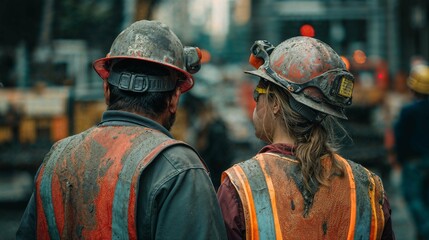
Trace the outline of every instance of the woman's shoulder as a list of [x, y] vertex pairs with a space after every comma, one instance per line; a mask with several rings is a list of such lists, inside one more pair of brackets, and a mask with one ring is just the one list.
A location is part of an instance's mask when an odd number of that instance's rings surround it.
[[376, 173], [364, 166], [351, 160], [346, 160], [347, 164], [349, 165], [350, 173], [352, 174], [356, 184], [374, 185], [375, 184], [377, 188], [382, 189], [383, 189], [383, 184], [381, 179]]

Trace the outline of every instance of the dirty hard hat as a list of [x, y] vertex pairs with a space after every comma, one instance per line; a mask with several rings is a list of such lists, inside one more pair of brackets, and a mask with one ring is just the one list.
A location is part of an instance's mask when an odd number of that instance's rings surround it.
[[93, 67], [98, 74], [102, 79], [108, 79], [110, 72], [110, 68], [113, 60], [128, 59], [135, 59], [159, 64], [167, 67], [177, 73], [178, 77], [178, 81], [177, 85], [183, 93], [193, 88], [194, 80], [192, 74], [197, 72], [200, 68], [201, 53], [199, 49], [195, 47], [184, 47], [176, 35], [172, 32], [168, 26], [158, 21], [141, 20], [134, 23], [119, 34], [114, 41], [106, 57], [94, 61]]
[[[329, 46], [325, 43], [315, 38], [299, 36], [291, 38], [286, 40], [275, 47], [267, 41], [263, 40], [259, 40], [255, 42], [251, 49], [251, 55], [249, 62], [258, 70], [246, 71], [246, 73], [258, 76], [271, 82], [286, 90], [292, 98], [290, 98], [291, 107], [311, 121], [315, 121], [322, 116], [327, 114], [335, 116], [343, 119], [347, 119], [344, 113], [344, 107], [351, 105], [354, 80], [354, 76], [347, 71], [344, 63], [338, 54]], [[315, 114], [309, 114], [306, 107], [309, 107], [311, 112], [315, 112]]]
[[407, 85], [413, 90], [419, 93], [424, 94], [429, 94], [429, 68], [428, 66], [423, 64], [419, 64], [411, 69], [411, 71], [410, 75], [407, 80]]

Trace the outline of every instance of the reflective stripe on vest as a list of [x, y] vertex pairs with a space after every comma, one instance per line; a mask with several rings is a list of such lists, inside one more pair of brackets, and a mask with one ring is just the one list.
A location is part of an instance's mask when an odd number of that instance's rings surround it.
[[91, 129], [81, 134], [63, 140], [47, 155], [36, 179], [37, 229], [37, 237], [41, 239], [85, 238], [98, 239], [102, 238], [121, 239], [137, 239], [136, 223], [137, 199], [139, 177], [147, 165], [161, 152], [170, 146], [179, 144], [188, 145], [180, 141], [175, 140], [157, 131], [140, 127], [103, 127]]
[[[241, 169], [243, 170], [244, 174], [240, 174], [247, 177], [242, 179], [247, 182], [244, 183], [249, 186], [251, 190], [248, 194], [249, 202], [254, 202], [254, 208], [255, 214], [251, 214], [257, 216], [256, 221], [258, 222], [252, 223], [258, 231], [259, 239], [266, 240], [275, 239], [275, 230], [273, 216], [273, 212], [269, 193], [267, 185], [264, 179], [258, 177], [264, 174], [256, 161], [250, 161], [248, 165], [243, 165]], [[254, 220], [253, 218], [250, 219]]]
[[[130, 235], [131, 239], [137, 239], [135, 221], [136, 204], [132, 204], [136, 202], [137, 189], [136, 187], [140, 174], [147, 165], [162, 151], [166, 148], [180, 142], [173, 139], [168, 139], [153, 148], [144, 148], [145, 142], [140, 143], [128, 156], [124, 162], [124, 166], [119, 175], [119, 179], [116, 186], [113, 203], [112, 224], [112, 239], [129, 239], [127, 235]], [[128, 218], [128, 222], [123, 220]]]
[[52, 174], [55, 164], [56, 166], [56, 161], [63, 152], [71, 140], [71, 137], [65, 139], [58, 144], [57, 151], [53, 152], [49, 159], [55, 159], [52, 161], [48, 161], [44, 167], [43, 175], [38, 174], [42, 177], [40, 185], [40, 192], [41, 190], [40, 196], [42, 205], [44, 210], [44, 215], [48, 226], [49, 234], [51, 239], [60, 239], [60, 237], [56, 223], [54, 212], [54, 208], [52, 202], [52, 196], [51, 192], [52, 188], [51, 184], [52, 182]]
[[[302, 213], [297, 211], [302, 203], [302, 196], [287, 170], [297, 166], [296, 161], [267, 154], [259, 154], [255, 158], [236, 165], [225, 172], [238, 192], [243, 206], [247, 239], [292, 239], [296, 238], [309, 239], [332, 238], [339, 237], [345, 239], [380, 239], [384, 225], [382, 208], [383, 190], [379, 178], [357, 164], [347, 161], [339, 156], [336, 156], [346, 168], [345, 179], [338, 179], [332, 183], [332, 188], [322, 187], [316, 194], [310, 210], [310, 216], [304, 217]], [[324, 206], [328, 203], [333, 209], [332, 213]], [[344, 222], [349, 222], [349, 225], [344, 225]], [[334, 212], [337, 210], [346, 212]]]

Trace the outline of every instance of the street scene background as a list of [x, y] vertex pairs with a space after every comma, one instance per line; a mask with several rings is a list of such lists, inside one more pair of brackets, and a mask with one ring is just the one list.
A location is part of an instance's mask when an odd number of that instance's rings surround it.
[[186, 46], [199, 46], [203, 53], [202, 68], [195, 76], [196, 83], [193, 89], [181, 97], [180, 109], [172, 133], [176, 138], [187, 142], [201, 152], [214, 174], [218, 174], [233, 164], [247, 159], [255, 154], [264, 144], [255, 138], [251, 119], [255, 104], [251, 94], [258, 80], [242, 72], [252, 69], [248, 61], [250, 48], [255, 40], [265, 39], [276, 45], [288, 38], [296, 36], [308, 36], [317, 38], [329, 44], [343, 59], [348, 69], [356, 78], [352, 106], [345, 111], [350, 120], [341, 122], [350, 135], [344, 139], [340, 152], [343, 156], [369, 168], [381, 177], [391, 204], [394, 230], [398, 239], [415, 240], [415, 225], [410, 216], [400, 190], [401, 170], [392, 151], [394, 144], [392, 129], [400, 109], [412, 99], [406, 84], [411, 65], [429, 60], [429, 30], [428, 17], [429, 3], [425, 0], [290, 0], [60, 0], [29, 0], [21, 1], [3, 0], [0, 13], [0, 150], [0, 239], [13, 239], [33, 187], [33, 178], [41, 162], [53, 143], [69, 135], [81, 132], [98, 123], [105, 108], [101, 80], [92, 68], [93, 61], [106, 55], [112, 42], [119, 32], [136, 20], [144, 19], [159, 20], [169, 25]]

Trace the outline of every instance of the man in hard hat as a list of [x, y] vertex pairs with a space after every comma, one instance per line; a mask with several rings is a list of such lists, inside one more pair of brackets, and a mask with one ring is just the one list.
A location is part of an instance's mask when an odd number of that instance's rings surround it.
[[46, 156], [35, 178], [35, 189], [23, 217], [16, 238], [60, 239], [224, 239], [226, 235], [224, 226], [213, 186], [210, 181], [207, 168], [194, 149], [185, 143], [173, 139], [169, 131], [174, 122], [180, 95], [192, 88], [194, 82], [191, 74], [199, 70], [201, 56], [197, 47], [183, 47], [181, 42], [168, 26], [160, 22], [143, 20], [134, 23], [119, 34], [113, 43], [107, 57], [95, 61], [93, 67], [103, 80], [103, 85], [105, 100], [108, 107], [99, 124], [81, 133], [57, 142]]
[[429, 206], [428, 202], [429, 198], [428, 188], [429, 172], [429, 143], [428, 139], [429, 133], [429, 67], [425, 64], [420, 63], [413, 67], [407, 80], [407, 84], [414, 96], [414, 101], [402, 108], [394, 127], [396, 160], [402, 167], [402, 187], [403, 195], [408, 205], [408, 207], [413, 218], [417, 229], [418, 239], [429, 239]]
[[327, 44], [314, 38], [306, 37], [292, 37], [275, 46], [264, 40], [257, 41], [252, 45], [250, 63], [257, 69], [245, 72], [258, 77], [259, 82], [254, 91], [255, 108], [253, 114], [253, 121], [256, 137], [268, 143], [252, 158], [235, 165], [224, 172], [222, 183], [218, 191], [218, 197], [226, 224], [228, 239], [394, 239], [391, 222], [390, 207], [380, 178], [362, 166], [340, 156], [336, 149], [341, 128], [335, 118], [347, 119], [344, 108], [351, 104], [354, 78], [347, 70], [339, 55]]

